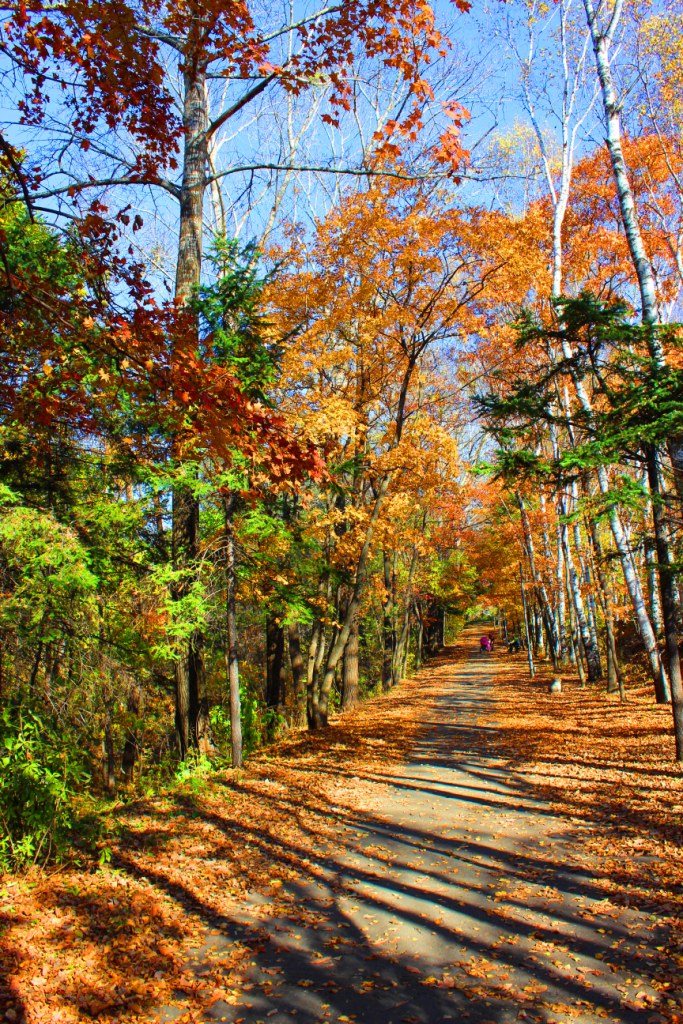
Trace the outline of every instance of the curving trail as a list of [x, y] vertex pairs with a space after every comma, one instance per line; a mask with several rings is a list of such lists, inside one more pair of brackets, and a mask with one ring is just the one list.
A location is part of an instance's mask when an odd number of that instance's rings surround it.
[[[448, 658], [422, 675], [429, 700], [420, 699], [421, 737], [410, 762], [381, 776], [352, 779], [352, 812], [340, 819], [337, 845], [310, 851], [317, 879], [287, 884], [274, 912], [266, 896], [254, 893], [198, 952], [194, 968], [200, 975], [206, 963], [218, 964], [236, 939], [252, 942], [253, 958], [230, 1003], [218, 998], [203, 1019], [249, 1024], [355, 1020], [361, 1024], [413, 1024], [417, 1022], [599, 1021], [646, 1022], [652, 1015], [656, 997], [647, 982], [647, 950], [657, 944], [656, 922], [639, 911], [614, 907], [595, 884], [593, 872], [601, 869], [583, 854], [580, 828], [532, 796], [522, 777], [496, 754], [492, 690], [495, 661], [473, 654], [466, 662]], [[157, 1019], [170, 1021], [183, 1011], [167, 1007]]]

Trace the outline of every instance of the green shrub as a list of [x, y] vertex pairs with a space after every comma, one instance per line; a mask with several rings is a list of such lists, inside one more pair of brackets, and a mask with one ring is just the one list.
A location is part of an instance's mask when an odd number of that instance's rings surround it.
[[209, 715], [211, 730], [214, 741], [223, 755], [228, 755], [230, 748], [230, 739], [231, 733], [229, 709], [217, 703], [210, 708]]
[[42, 863], [61, 853], [72, 819], [70, 800], [88, 780], [88, 775], [77, 761], [71, 757], [52, 729], [33, 712], [19, 708], [5, 708], [0, 717], [0, 870], [18, 870], [33, 864]]
[[213, 761], [205, 754], [194, 751], [189, 751], [187, 757], [177, 766], [173, 778], [173, 786], [178, 789], [187, 791], [189, 793], [199, 793], [205, 789], [207, 781], [222, 765], [222, 761]]
[[248, 756], [264, 742], [265, 731], [263, 721], [263, 709], [258, 697], [242, 680], [240, 686], [241, 716], [243, 749], [244, 757]]

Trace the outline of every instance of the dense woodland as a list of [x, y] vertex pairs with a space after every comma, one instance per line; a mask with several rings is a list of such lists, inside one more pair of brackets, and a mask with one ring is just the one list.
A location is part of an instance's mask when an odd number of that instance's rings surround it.
[[683, 284], [683, 16], [670, 0], [516, 0], [431, 7], [425, 2], [262, 3], [29, 2], [2, 8], [0, 58], [5, 94], [0, 151], [0, 577], [1, 867], [15, 868], [64, 853], [72, 824], [111, 799], [154, 792], [193, 772], [241, 766], [243, 757], [291, 729], [324, 729], [331, 715], [396, 684], [442, 646], [444, 625], [472, 613], [495, 616], [503, 633], [527, 646], [528, 662], [628, 700], [628, 687], [650, 685], [653, 701], [672, 704], [672, 736], [661, 756], [683, 758], [683, 690], [680, 665], [683, 426], [681, 299]]

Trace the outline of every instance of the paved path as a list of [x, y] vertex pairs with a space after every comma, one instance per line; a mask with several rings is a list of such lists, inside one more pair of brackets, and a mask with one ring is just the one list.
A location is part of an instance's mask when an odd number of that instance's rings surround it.
[[237, 1006], [218, 999], [204, 1019], [255, 1024], [354, 1020], [363, 1024], [394, 1024], [467, 1020], [477, 1022], [603, 1020], [646, 1022], [653, 1012], [652, 991], [647, 984], [646, 947], [655, 942], [653, 921], [633, 910], [620, 910], [608, 902], [585, 865], [577, 826], [553, 814], [494, 752], [490, 662], [475, 656], [465, 663], [446, 663], [434, 669], [435, 700], [412, 760], [380, 784], [368, 782], [354, 820], [344, 819], [336, 851], [323, 851], [316, 863], [318, 881], [289, 887], [285, 909], [275, 919], [260, 912], [266, 897], [253, 896], [218, 933], [213, 934], [197, 958], [198, 973], [207, 959], [217, 963], [234, 938], [251, 939], [254, 954], [246, 985], [235, 997]]

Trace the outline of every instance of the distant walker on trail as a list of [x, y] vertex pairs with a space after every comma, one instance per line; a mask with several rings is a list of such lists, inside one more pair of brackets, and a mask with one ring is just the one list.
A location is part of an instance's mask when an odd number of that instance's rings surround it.
[[480, 640], [480, 651], [483, 653], [490, 653], [492, 650], [492, 644], [491, 639], [487, 636], [482, 636]]

